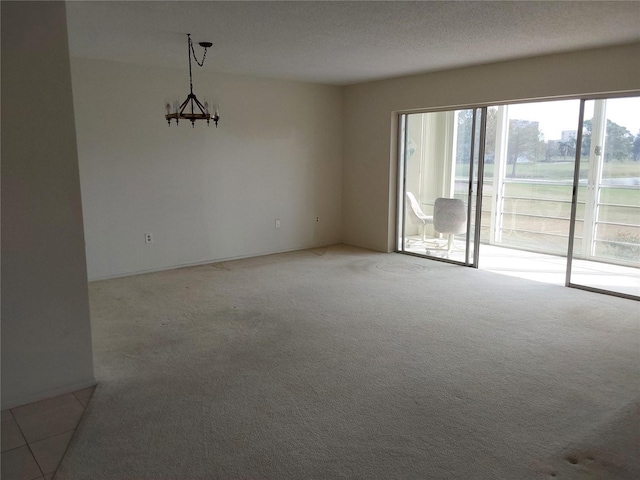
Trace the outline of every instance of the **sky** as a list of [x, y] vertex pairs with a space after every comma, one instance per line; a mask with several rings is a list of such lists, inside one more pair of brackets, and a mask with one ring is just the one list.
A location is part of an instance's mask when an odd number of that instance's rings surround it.
[[[541, 102], [511, 105], [508, 107], [509, 113], [509, 118], [522, 120], [539, 121], [539, 127], [543, 132], [545, 140], [560, 140], [562, 130], [570, 130], [577, 131], [578, 123], [580, 100], [566, 100], [564, 101]], [[620, 125], [624, 126], [634, 135], [640, 131], [640, 97], [607, 99], [607, 118]], [[590, 119], [593, 115], [594, 100], [588, 100], [585, 105], [585, 119]]]

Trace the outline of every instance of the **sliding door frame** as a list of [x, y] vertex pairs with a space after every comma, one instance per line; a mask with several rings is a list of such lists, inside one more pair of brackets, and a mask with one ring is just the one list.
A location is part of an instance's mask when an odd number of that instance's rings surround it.
[[[484, 180], [484, 171], [485, 163], [484, 161], [486, 138], [487, 106], [473, 110], [480, 111], [481, 122], [480, 127], [480, 137], [478, 147], [478, 163], [476, 201], [476, 206], [474, 228], [474, 242], [473, 261], [470, 266], [478, 269], [481, 232], [481, 223]], [[473, 195], [473, 179], [470, 174], [469, 187], [469, 200]], [[470, 241], [469, 235], [467, 235], [467, 245], [466, 256], [468, 261]], [[471, 201], [469, 201], [468, 210], [468, 218], [470, 223], [471, 215]], [[472, 171], [473, 153], [473, 146], [470, 164], [470, 171]], [[474, 112], [474, 124], [477, 117]], [[469, 224], [468, 231], [471, 229]], [[475, 134], [475, 127], [473, 133]]]
[[[482, 195], [485, 163], [484, 158], [486, 142], [486, 126], [487, 108], [494, 106], [506, 106], [527, 103], [537, 103], [566, 100], [580, 100], [579, 122], [576, 139], [576, 145], [581, 145], [585, 102], [591, 100], [601, 100], [640, 96], [640, 89], [634, 90], [588, 94], [584, 94], [486, 102], [484, 103], [456, 105], [426, 109], [396, 111], [398, 128], [395, 136], [398, 140], [397, 156], [395, 163], [398, 172], [397, 179], [396, 238], [395, 252], [477, 269], [479, 263], [482, 204]], [[406, 218], [404, 203], [406, 188], [406, 179], [405, 152], [407, 137], [407, 116], [412, 114], [432, 113], [474, 109], [474, 126], [472, 130], [475, 136], [476, 109], [481, 111], [481, 131], [478, 158], [478, 189], [476, 193], [476, 201], [473, 262], [469, 262], [470, 232], [471, 217], [468, 215], [465, 262], [454, 261], [446, 258], [432, 257], [407, 251], [404, 247], [404, 229]], [[574, 161], [574, 172], [569, 236], [566, 269], [565, 286], [582, 290], [635, 300], [640, 300], [639, 296], [572, 283], [571, 278], [576, 218], [580, 160], [580, 148], [576, 148], [576, 157]], [[472, 198], [473, 179], [472, 174], [474, 142], [472, 138], [472, 150], [470, 167], [469, 190], [468, 199]], [[472, 211], [469, 201], [468, 214]]]
[[406, 220], [406, 210], [404, 200], [406, 193], [406, 176], [405, 153], [407, 138], [407, 114], [398, 114], [397, 120], [398, 130], [397, 138], [399, 139], [397, 149], [397, 158], [396, 162], [397, 170], [397, 199], [396, 218], [395, 251], [399, 253], [411, 254], [410, 252], [406, 252], [404, 248], [404, 227]]
[[[441, 109], [425, 111], [398, 113], [397, 123], [398, 127], [397, 169], [397, 191], [396, 226], [396, 252], [457, 265], [478, 268], [480, 233], [481, 235], [479, 220], [481, 216], [484, 163], [484, 156], [487, 107], [479, 107]], [[472, 118], [469, 161], [469, 171], [467, 195], [467, 214], [464, 261], [454, 260], [444, 257], [439, 257], [407, 251], [405, 246], [406, 207], [405, 202], [407, 180], [406, 176], [407, 168], [405, 155], [408, 138], [408, 115], [432, 113], [454, 112], [462, 110], [473, 110]], [[476, 128], [478, 117], [480, 115], [480, 134], [476, 156]], [[472, 212], [472, 201], [474, 194], [474, 185], [477, 185], [476, 198], [476, 211]], [[473, 258], [470, 257], [470, 249], [472, 238], [470, 234], [472, 225], [474, 226], [473, 235]], [[478, 169], [477, 178], [474, 179], [474, 157], [478, 162]], [[452, 167], [456, 164], [453, 160]]]
[[[584, 123], [585, 106], [587, 101], [598, 100], [605, 100], [640, 95], [640, 91], [635, 95], [631, 94], [627, 95], [611, 96], [582, 97], [580, 101], [579, 120], [576, 141], [576, 152], [574, 162], [574, 169], [569, 238], [566, 265], [566, 269], [565, 286], [567, 287], [634, 300], [640, 300], [640, 296], [573, 283], [571, 280], [575, 239], [579, 183], [582, 152], [582, 142]], [[591, 252], [587, 252], [584, 258], [593, 262]], [[591, 249], [591, 237], [592, 233], [589, 233], [589, 249]], [[589, 222], [589, 230], [594, 228], [593, 222]], [[587, 230], [586, 219], [583, 229], [583, 235], [585, 235], [584, 230]], [[606, 129], [606, 117], [605, 119], [602, 128]], [[590, 215], [595, 216], [597, 211], [593, 210]], [[600, 181], [596, 177], [596, 183]], [[585, 245], [583, 240], [583, 250]], [[598, 184], [595, 189], [599, 188]]]

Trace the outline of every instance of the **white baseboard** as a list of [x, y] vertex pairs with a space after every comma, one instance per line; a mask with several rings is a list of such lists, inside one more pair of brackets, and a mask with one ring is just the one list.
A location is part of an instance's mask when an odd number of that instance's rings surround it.
[[10, 409], [38, 401], [54, 397], [97, 385], [95, 379], [89, 380], [65, 386], [31, 395], [25, 396], [26, 397], [11, 398], [2, 404], [2, 410]]
[[94, 277], [89, 277], [87, 282], [94, 282], [151, 273], [171, 270], [175, 269], [191, 267], [211, 264], [229, 261], [283, 253], [326, 247], [334, 245], [338, 245], [341, 243], [334, 243], [326, 245], [313, 245], [297, 247], [287, 249], [272, 251], [260, 252], [237, 256], [220, 258], [167, 266], [151, 269], [104, 276]]

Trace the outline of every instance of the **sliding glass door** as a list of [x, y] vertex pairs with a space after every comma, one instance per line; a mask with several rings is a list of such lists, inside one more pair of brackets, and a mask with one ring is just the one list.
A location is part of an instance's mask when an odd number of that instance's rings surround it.
[[575, 188], [571, 238], [573, 245], [568, 259], [567, 284], [629, 296], [640, 297], [640, 97], [587, 100], [582, 102], [580, 136], [578, 140], [574, 181]]
[[400, 115], [397, 251], [403, 252], [547, 282], [601, 291], [634, 298], [640, 297], [640, 97], [536, 102]]
[[401, 115], [401, 149], [399, 202], [402, 207], [399, 217], [397, 249], [401, 251], [466, 265], [476, 265], [476, 207], [478, 199], [482, 150], [485, 108], [477, 108], [405, 115]]
[[566, 279], [566, 256], [568, 248], [575, 154], [575, 142], [580, 106], [580, 100], [565, 100], [489, 106], [487, 118], [482, 223], [480, 268], [513, 276], [564, 286]]
[[492, 189], [485, 188], [485, 196], [492, 195], [485, 206], [485, 223], [482, 236], [493, 244], [516, 249], [530, 250], [541, 253], [565, 255], [567, 251], [572, 193], [575, 150], [575, 140], [579, 109], [579, 100], [542, 102], [490, 107], [485, 172], [485, 186], [492, 185]]

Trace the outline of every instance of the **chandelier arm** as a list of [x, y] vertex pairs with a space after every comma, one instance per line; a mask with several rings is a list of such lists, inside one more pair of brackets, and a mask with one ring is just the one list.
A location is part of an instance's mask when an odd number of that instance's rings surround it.
[[182, 115], [190, 99], [190, 96], [188, 96], [178, 109], [179, 114]]
[[203, 115], [206, 115], [207, 113], [205, 110], [204, 106], [194, 95], [193, 99]]
[[204, 116], [208, 114], [205, 109], [204, 105], [200, 102], [194, 94], [190, 94], [180, 106], [177, 113], [182, 117], [185, 116], [185, 110], [190, 104], [191, 108], [191, 115], [195, 114], [194, 103], [200, 111], [200, 114]]

